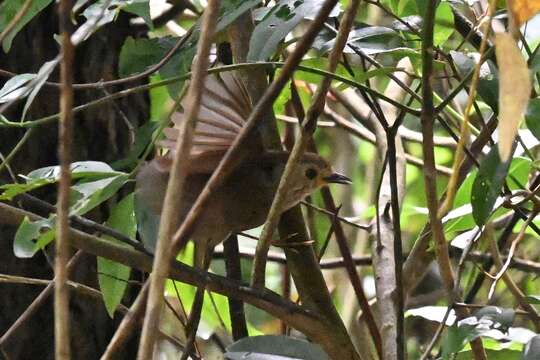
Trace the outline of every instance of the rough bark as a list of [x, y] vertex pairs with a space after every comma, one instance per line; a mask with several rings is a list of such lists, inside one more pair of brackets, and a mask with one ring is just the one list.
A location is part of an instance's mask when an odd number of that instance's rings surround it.
[[[149, 103], [147, 95], [139, 94], [118, 100], [115, 104], [109, 103], [75, 115], [73, 161], [94, 160], [110, 162], [122, 158], [130, 149], [130, 134], [118, 109], [124, 113], [135, 128], [148, 119]], [[76, 49], [74, 81], [80, 83], [117, 79], [118, 55], [126, 37], [135, 35], [130, 27], [127, 16], [121, 15], [115, 22], [104, 27]], [[43, 63], [55, 57], [59, 49], [52, 35], [58, 33], [56, 11], [54, 3], [29, 23], [15, 38], [10, 53], [0, 55], [0, 69], [18, 73], [35, 73]], [[102, 302], [74, 295], [70, 302], [72, 338], [72, 347], [77, 349], [76, 359], [94, 359], [103, 352], [119, 319], [110, 320]], [[52, 296], [1, 350], [11, 359], [54, 359]], [[57, 153], [57, 124], [37, 128], [10, 164], [15, 174], [25, 174], [36, 168], [58, 164]], [[51, 279], [53, 275], [47, 254], [39, 253], [31, 259], [18, 259], [13, 255], [12, 244], [16, 228], [4, 226], [0, 228], [0, 273]], [[0, 284], [0, 335], [7, 330], [39, 293], [43, 289], [21, 285]], [[44, 86], [36, 98], [27, 115], [27, 119], [35, 119], [58, 112], [58, 88]], [[93, 256], [85, 255], [76, 268], [74, 280], [97, 287], [96, 262]], [[24, 130], [3, 128], [0, 132], [0, 151], [5, 155], [12, 149], [24, 134]], [[102, 89], [75, 91], [75, 106], [105, 95]], [[13, 105], [5, 115], [11, 119], [16, 119], [20, 114], [24, 105], [24, 100]], [[54, 203], [55, 188], [51, 186], [39, 192], [39, 196]], [[94, 219], [101, 220], [107, 216], [107, 207], [103, 206], [91, 214]], [[0, 175], [1, 183], [12, 182], [4, 170]], [[58, 70], [49, 79], [54, 81], [58, 80]], [[134, 358], [129, 350], [124, 353], [125, 358]], [[0, 88], [8, 78], [0, 77]], [[121, 90], [117, 88], [108, 91]]]

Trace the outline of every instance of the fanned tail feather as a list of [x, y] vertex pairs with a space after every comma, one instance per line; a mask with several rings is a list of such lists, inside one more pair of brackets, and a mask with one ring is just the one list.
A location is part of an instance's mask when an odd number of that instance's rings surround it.
[[[232, 143], [244, 125], [251, 111], [252, 107], [247, 91], [241, 81], [231, 72], [213, 74], [206, 77], [194, 136], [191, 154], [193, 158], [204, 158], [205, 153], [225, 152]], [[166, 138], [159, 143], [162, 147], [174, 150], [181, 125], [184, 120], [184, 114], [181, 110], [172, 115], [173, 126], [163, 130]], [[180, 104], [185, 108], [185, 98]]]

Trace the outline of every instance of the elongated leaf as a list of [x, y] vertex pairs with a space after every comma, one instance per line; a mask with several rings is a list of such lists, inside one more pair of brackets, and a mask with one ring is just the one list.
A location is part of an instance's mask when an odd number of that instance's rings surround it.
[[[98, 279], [103, 298], [108, 314], [112, 318], [125, 293], [131, 272], [131, 268], [124, 265], [101, 257], [97, 257]], [[134, 238], [136, 233], [136, 224], [134, 212], [134, 208], [133, 193], [132, 193], [119, 202], [112, 210], [109, 218], [105, 224], [129, 237]], [[119, 244], [124, 244], [109, 236], [103, 236], [104, 239]]]
[[436, 12], [435, 17], [434, 44], [436, 46], [440, 46], [444, 44], [452, 34], [454, 31], [454, 18], [451, 6], [448, 2], [439, 2]]
[[[270, 12], [256, 27], [251, 37], [248, 58], [249, 61], [263, 61], [269, 58], [276, 50], [278, 45], [301, 20], [315, 16], [323, 2], [322, 0], [282, 0], [272, 8]], [[337, 16], [339, 10], [337, 7], [330, 16]]]
[[526, 298], [527, 302], [533, 304], [540, 304], [540, 295], [527, 295]]
[[34, 179], [27, 182], [28, 183], [23, 183], [7, 184], [0, 186], [0, 190], [3, 192], [0, 195], [0, 200], [12, 200], [16, 196], [55, 182], [55, 180], [51, 179]]
[[500, 193], [501, 188], [508, 171], [510, 161], [501, 162], [497, 147], [492, 147], [491, 151], [482, 161], [476, 177], [473, 184], [471, 194], [471, 202], [473, 209], [473, 216], [475, 221], [478, 226], [483, 226], [491, 214], [496, 200]]
[[128, 175], [124, 174], [94, 181], [82, 182], [72, 186], [72, 204], [70, 210], [70, 215], [83, 215], [111, 197], [128, 181]]
[[[480, 78], [477, 87], [478, 94], [488, 106], [496, 112], [498, 111], [498, 94], [499, 84], [497, 80], [498, 75], [496, 71], [492, 66], [491, 62], [488, 61], [482, 65], [480, 72]], [[473, 71], [476, 61], [470, 57], [460, 52], [454, 51], [450, 51], [450, 55], [456, 66], [461, 76], [465, 76]]]
[[127, 5], [122, 8], [123, 11], [131, 13], [137, 15], [143, 19], [150, 30], [153, 30], [154, 28], [150, 13], [150, 7], [149, 0], [133, 0], [127, 1]]
[[28, 93], [28, 98], [25, 104], [22, 115], [22, 120], [25, 120], [26, 114], [34, 99], [45, 83], [50, 75], [53, 71], [59, 62], [58, 57], [57, 59], [44, 63], [41, 67], [36, 76], [32, 81], [30, 85], [32, 88], [29, 94]]
[[493, 322], [492, 328], [501, 329], [505, 332], [511, 326], [514, 320], [515, 316], [515, 310], [507, 308], [503, 308], [495, 306], [485, 306], [474, 313], [474, 316], [478, 319], [485, 319], [489, 320]]
[[235, 21], [239, 16], [243, 14], [247, 11], [260, 4], [260, 0], [225, 0], [221, 1], [220, 8], [220, 14], [216, 29], [218, 32], [224, 29]]
[[224, 357], [233, 360], [250, 359], [287, 360], [299, 359], [308, 360], [320, 360], [329, 359], [326, 353], [318, 345], [302, 340], [286, 336], [273, 336], [269, 335], [265, 336], [248, 337], [240, 340], [227, 347], [227, 352]]
[[82, 16], [86, 18], [86, 21], [78, 27], [71, 37], [73, 44], [77, 45], [88, 38], [102, 26], [113, 21], [120, 10], [120, 6], [121, 2], [118, 0], [106, 1], [108, 0], [99, 0], [86, 8], [82, 14]]
[[[71, 164], [72, 178], [77, 179], [88, 177], [98, 178], [105, 177], [109, 177], [123, 174], [112, 169], [107, 163], [95, 161], [83, 161], [81, 162], [75, 162]], [[60, 166], [51, 166], [37, 169], [29, 173], [25, 178], [32, 179], [47, 179], [58, 180], [60, 173]]]
[[[10, 50], [12, 42], [17, 33], [40, 12], [54, 0], [32, 0], [29, 8], [21, 19], [19, 19], [14, 27], [7, 35], [2, 42], [3, 51], [6, 53]], [[2, 32], [23, 6], [25, 2], [24, 0], [4, 0], [0, 6], [0, 32]]]
[[0, 103], [3, 103], [19, 99], [27, 95], [30, 90], [30, 88], [26, 85], [37, 76], [34, 74], [20, 74], [9, 79], [0, 90]]
[[[433, 321], [440, 323], [444, 318], [445, 314], [447, 310], [447, 307], [441, 306], [425, 306], [418, 308], [410, 309], [406, 311], [405, 316], [406, 317], [412, 316], [421, 317], [428, 320]], [[453, 325], [456, 319], [454, 310], [451, 311], [445, 322], [446, 325], [449, 326]]]
[[502, 161], [506, 161], [511, 155], [514, 140], [520, 123], [526, 110], [531, 91], [531, 85], [527, 63], [523, 57], [515, 41], [509, 33], [497, 33], [495, 36], [495, 49], [499, 70], [499, 120], [498, 125], [499, 145], [499, 149]]
[[[397, 32], [391, 28], [379, 26], [368, 26], [364, 25], [351, 31], [348, 37], [348, 44], [351, 44], [363, 51], [373, 49], [386, 51], [398, 47], [403, 46], [403, 43]], [[313, 47], [323, 53], [330, 51], [333, 47], [335, 42], [335, 34], [324, 33], [319, 35]], [[350, 53], [354, 53], [354, 49], [352, 49], [348, 46], [346, 46], [343, 52]], [[331, 40], [323, 41], [322, 37], [331, 38]]]
[[445, 337], [442, 348], [442, 359], [450, 359], [451, 354], [455, 353], [459, 351], [470, 341], [476, 338], [479, 335], [474, 326], [469, 325], [465, 325], [459, 326], [456, 324], [448, 328], [446, 337]]

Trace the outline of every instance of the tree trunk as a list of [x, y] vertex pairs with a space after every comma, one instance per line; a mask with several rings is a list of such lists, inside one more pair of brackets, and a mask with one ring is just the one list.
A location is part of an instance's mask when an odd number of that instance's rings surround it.
[[[75, 115], [73, 161], [90, 160], [109, 162], [125, 157], [132, 145], [130, 132], [126, 118], [134, 129], [149, 118], [149, 98], [141, 93], [107, 103]], [[74, 80], [77, 84], [117, 78], [118, 55], [126, 37], [136, 35], [126, 14], [122, 13], [115, 22], [104, 27], [76, 49]], [[52, 35], [58, 33], [56, 7], [54, 3], [33, 19], [15, 38], [10, 53], [0, 55], [0, 69], [18, 73], [36, 73], [44, 62], [51, 60], [58, 54], [59, 47]], [[108, 316], [102, 301], [90, 298], [73, 292], [71, 298], [71, 340], [76, 359], [96, 359], [101, 355], [121, 318], [118, 314], [112, 321]], [[0, 354], [10, 359], [54, 359], [53, 300], [52, 295], [2, 348]], [[29, 139], [10, 163], [14, 174], [25, 174], [36, 168], [58, 164], [57, 153], [57, 123], [34, 129]], [[51, 257], [46, 253], [39, 253], [30, 259], [18, 259], [13, 254], [13, 243], [15, 228], [1, 226], [0, 231], [0, 273], [47, 279], [53, 279]], [[4, 334], [41, 291], [42, 287], [26, 285], [0, 284], [0, 334]], [[44, 85], [30, 108], [25, 119], [32, 120], [58, 112], [58, 88]], [[70, 279], [97, 288], [96, 258], [85, 254], [78, 263]], [[0, 152], [5, 156], [11, 151], [24, 134], [24, 130], [3, 128], [0, 132]], [[75, 90], [75, 105], [80, 105], [105, 95], [104, 89], [97, 88], [88, 90]], [[10, 120], [18, 121], [26, 100], [22, 100], [10, 107], [4, 115]], [[54, 185], [35, 193], [53, 204], [56, 197]], [[90, 215], [95, 220], [101, 221], [107, 217], [107, 206], [102, 206]], [[136, 345], [128, 347], [122, 355], [126, 358], [135, 358]], [[13, 182], [5, 168], [0, 175], [2, 183]], [[57, 68], [48, 80], [55, 81], [59, 78]], [[108, 92], [119, 91], [121, 87], [107, 88]], [[0, 79], [0, 88], [7, 80], [7, 76]]]

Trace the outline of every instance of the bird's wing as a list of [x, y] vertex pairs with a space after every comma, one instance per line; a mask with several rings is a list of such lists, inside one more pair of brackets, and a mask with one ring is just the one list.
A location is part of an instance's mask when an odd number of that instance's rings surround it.
[[[251, 103], [246, 89], [239, 78], [232, 71], [218, 74], [213, 74], [206, 77], [202, 94], [200, 107], [193, 140], [193, 146], [191, 152], [191, 158], [195, 172], [201, 172], [196, 167], [201, 166], [212, 169], [231, 145], [245, 123], [252, 109]], [[181, 110], [172, 115], [173, 126], [168, 128], [164, 129], [165, 139], [160, 142], [161, 146], [174, 151], [180, 128], [185, 116]], [[180, 103], [185, 109], [186, 103], [186, 98]]]

